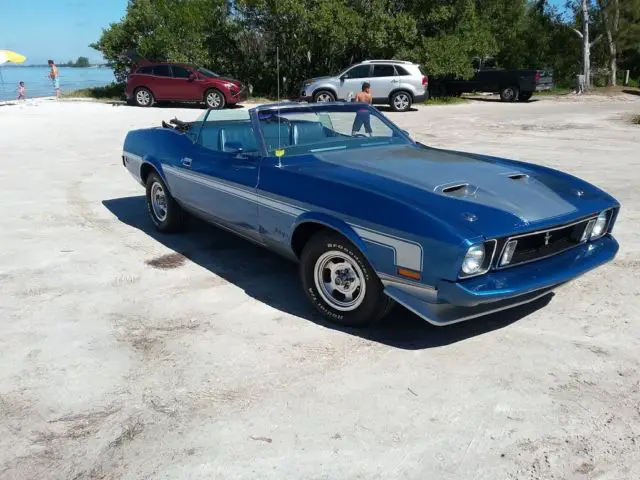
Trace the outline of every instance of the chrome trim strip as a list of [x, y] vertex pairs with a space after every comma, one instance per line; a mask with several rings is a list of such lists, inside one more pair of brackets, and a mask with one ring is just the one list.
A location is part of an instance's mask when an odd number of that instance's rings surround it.
[[[567, 224], [549, 229], [532, 232], [515, 236], [507, 237], [500, 254], [499, 259], [501, 259], [507, 244], [512, 240], [549, 232], [555, 231], [573, 226], [584, 222], [588, 222], [591, 220], [596, 219], [599, 214], [594, 217], [587, 217], [577, 221]], [[509, 268], [515, 267], [551, 257], [572, 249], [584, 243], [585, 242], [579, 242], [564, 249], [545, 256], [514, 264], [510, 264], [502, 267], [496, 264], [495, 270], [503, 270]]]

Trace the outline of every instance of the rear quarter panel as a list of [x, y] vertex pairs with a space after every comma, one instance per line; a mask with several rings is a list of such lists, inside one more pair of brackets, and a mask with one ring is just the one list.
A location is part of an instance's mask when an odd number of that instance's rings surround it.
[[134, 130], [129, 132], [125, 138], [123, 148], [123, 161], [129, 172], [142, 184], [141, 171], [145, 163], [157, 171], [171, 190], [171, 186], [167, 181], [162, 164], [175, 165], [179, 159], [186, 155], [194, 143], [184, 134], [171, 129], [157, 127], [149, 129]]

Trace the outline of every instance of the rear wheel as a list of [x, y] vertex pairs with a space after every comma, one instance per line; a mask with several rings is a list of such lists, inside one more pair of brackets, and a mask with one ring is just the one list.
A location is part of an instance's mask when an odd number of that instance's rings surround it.
[[412, 97], [410, 93], [403, 91], [393, 93], [390, 99], [391, 108], [395, 111], [402, 112], [406, 111], [410, 109], [412, 104]]
[[394, 303], [383, 291], [383, 287], [376, 273], [359, 250], [341, 235], [328, 231], [321, 231], [311, 238], [302, 251], [300, 266], [301, 281], [308, 297], [317, 310], [331, 322], [347, 326], [360, 327], [372, 324], [384, 317]]
[[326, 90], [320, 90], [316, 92], [315, 91], [313, 98], [315, 103], [321, 103], [332, 102], [336, 100], [336, 98], [334, 94], [330, 91]]
[[154, 101], [154, 97], [152, 93], [149, 89], [143, 87], [139, 87], [135, 92], [134, 97], [134, 101], [137, 106], [142, 107], [149, 107], [153, 105]]
[[523, 102], [528, 102], [531, 98], [533, 94], [533, 92], [520, 92], [519, 96], [518, 97], [518, 101]]
[[514, 86], [510, 86], [503, 88], [500, 93], [500, 97], [502, 101], [507, 102], [511, 102], [515, 101], [518, 97], [519, 90], [518, 87]]
[[213, 89], [206, 91], [205, 98], [205, 102], [208, 108], [213, 109], [220, 109], [224, 108], [226, 101], [224, 95], [220, 91]]
[[157, 230], [164, 233], [168, 233], [178, 231], [182, 229], [184, 225], [186, 216], [184, 211], [171, 195], [162, 179], [155, 171], [149, 174], [146, 183], [146, 194], [147, 208], [153, 222]]

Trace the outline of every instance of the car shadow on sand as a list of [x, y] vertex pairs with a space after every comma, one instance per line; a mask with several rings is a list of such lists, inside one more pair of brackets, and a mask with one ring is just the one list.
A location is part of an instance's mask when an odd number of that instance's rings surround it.
[[[383, 322], [370, 328], [360, 329], [339, 326], [329, 323], [313, 309], [301, 288], [297, 273], [297, 265], [263, 248], [225, 231], [190, 217], [188, 232], [172, 235], [157, 232], [148, 216], [144, 195], [104, 200], [102, 204], [123, 223], [139, 230], [175, 252], [173, 256], [183, 256], [227, 281], [244, 290], [246, 294], [280, 311], [308, 320], [324, 327], [339, 330], [349, 334], [398, 348], [412, 350], [437, 347], [447, 345], [503, 328], [546, 306], [550, 301], [552, 294], [526, 305], [447, 327], [435, 327], [397, 304]], [[140, 261], [153, 265], [163, 259], [145, 258]]]

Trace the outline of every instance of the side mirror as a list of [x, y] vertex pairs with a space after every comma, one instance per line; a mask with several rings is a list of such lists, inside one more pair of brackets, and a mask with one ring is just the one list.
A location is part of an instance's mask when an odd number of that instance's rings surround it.
[[242, 143], [238, 142], [227, 142], [225, 146], [225, 152], [235, 154], [241, 154], [245, 151], [244, 150]]
[[401, 132], [405, 134], [405, 135], [410, 137], [410, 133], [407, 130], [401, 129]]
[[343, 82], [344, 82], [345, 79], [348, 78], [346, 74], [341, 76], [340, 77], [340, 81]]

